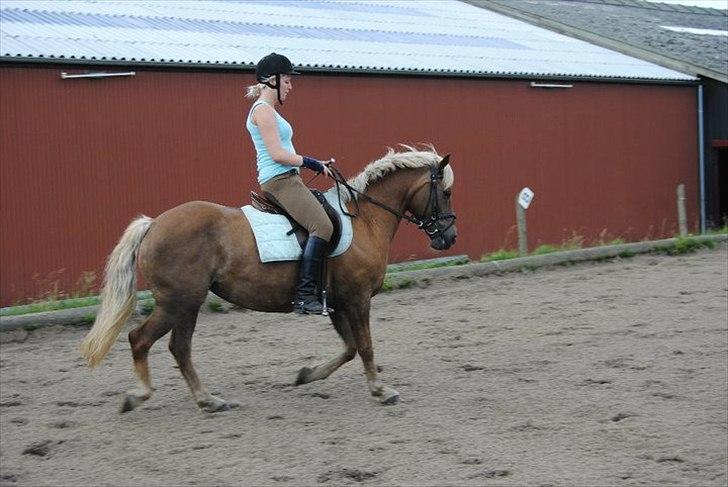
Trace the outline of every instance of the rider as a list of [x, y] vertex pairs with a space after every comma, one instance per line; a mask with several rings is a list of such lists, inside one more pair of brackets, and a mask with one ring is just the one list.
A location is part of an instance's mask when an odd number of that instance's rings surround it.
[[258, 181], [263, 192], [273, 196], [278, 204], [298, 223], [307, 229], [309, 236], [304, 249], [294, 300], [294, 311], [303, 314], [322, 314], [323, 306], [316, 295], [316, 289], [321, 283], [321, 268], [333, 230], [333, 226], [323, 207], [307, 188], [299, 174], [302, 167], [331, 176], [328, 166], [333, 160], [323, 161], [297, 154], [292, 143], [293, 134], [292, 127], [276, 110], [277, 105], [281, 105], [292, 89], [291, 75], [298, 74], [288, 58], [275, 52], [260, 59], [256, 67], [257, 84], [248, 87], [246, 97], [255, 99], [247, 118], [246, 126], [252, 138], [257, 154]]

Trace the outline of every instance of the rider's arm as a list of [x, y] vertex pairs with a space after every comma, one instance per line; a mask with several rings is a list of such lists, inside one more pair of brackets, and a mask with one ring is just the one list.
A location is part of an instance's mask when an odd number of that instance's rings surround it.
[[280, 138], [273, 108], [264, 104], [259, 105], [252, 114], [252, 120], [258, 127], [262, 138], [268, 152], [273, 160], [281, 164], [293, 166], [303, 166], [303, 156], [285, 150], [281, 145]]

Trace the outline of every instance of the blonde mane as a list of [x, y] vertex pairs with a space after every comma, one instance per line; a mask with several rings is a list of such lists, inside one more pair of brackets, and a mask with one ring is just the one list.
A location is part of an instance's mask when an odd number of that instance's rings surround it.
[[[377, 181], [386, 175], [400, 168], [415, 168], [433, 166], [439, 164], [442, 158], [432, 145], [426, 145], [423, 151], [411, 146], [399, 144], [405, 150], [397, 153], [393, 148], [388, 148], [387, 152], [383, 157], [368, 164], [361, 173], [347, 181], [357, 191], [364, 192], [369, 185]], [[443, 185], [446, 189], [451, 187], [454, 181], [454, 174], [452, 169], [448, 164], [444, 171]], [[348, 192], [343, 191], [341, 196], [345, 202], [350, 199]]]

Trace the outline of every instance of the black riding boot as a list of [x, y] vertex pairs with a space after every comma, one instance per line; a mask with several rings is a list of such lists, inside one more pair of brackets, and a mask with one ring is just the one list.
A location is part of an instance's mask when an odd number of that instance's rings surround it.
[[323, 260], [329, 243], [318, 237], [313, 236], [308, 238], [304, 249], [294, 301], [294, 312], [301, 314], [322, 314], [324, 310], [322, 303], [319, 301], [316, 291], [321, 288], [322, 270]]

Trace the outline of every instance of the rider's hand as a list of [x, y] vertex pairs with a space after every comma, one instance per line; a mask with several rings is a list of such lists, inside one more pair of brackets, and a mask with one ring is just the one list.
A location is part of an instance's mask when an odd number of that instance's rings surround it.
[[333, 174], [329, 166], [336, 161], [334, 160], [336, 159], [332, 158], [326, 161], [321, 161], [324, 166], [324, 174], [329, 177], [333, 177]]
[[322, 172], [325, 168], [324, 162], [318, 160], [307, 156], [302, 156], [302, 167], [305, 167], [317, 173]]
[[302, 156], [303, 162], [302, 166], [314, 171], [318, 174], [323, 172], [329, 177], [333, 177], [333, 172], [327, 167], [335, 161], [333, 158], [326, 161], [320, 161], [316, 159], [305, 156]]

